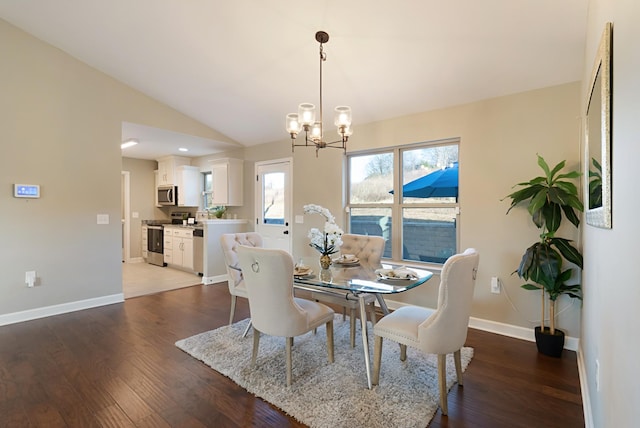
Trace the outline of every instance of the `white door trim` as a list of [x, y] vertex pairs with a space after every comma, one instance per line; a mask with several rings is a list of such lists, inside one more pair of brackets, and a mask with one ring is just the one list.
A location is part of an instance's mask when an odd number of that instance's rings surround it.
[[130, 171], [120, 171], [123, 179], [122, 192], [122, 197], [123, 203], [121, 224], [122, 222], [122, 229], [123, 257], [123, 261], [127, 263], [131, 262], [131, 245], [130, 232], [131, 228], [130, 209]]

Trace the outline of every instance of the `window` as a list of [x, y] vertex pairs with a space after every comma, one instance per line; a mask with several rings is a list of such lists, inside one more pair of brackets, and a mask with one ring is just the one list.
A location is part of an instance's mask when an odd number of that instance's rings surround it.
[[267, 172], [262, 175], [263, 184], [262, 187], [262, 205], [263, 220], [264, 224], [275, 224], [284, 225], [285, 223], [285, 173], [283, 172]]
[[348, 155], [348, 228], [351, 233], [383, 236], [387, 241], [383, 257], [391, 259], [441, 264], [449, 257], [457, 252], [457, 225], [459, 213], [458, 198], [458, 140], [435, 143], [423, 143], [371, 152]]
[[203, 199], [203, 208], [206, 209], [211, 207], [212, 182], [212, 173], [213, 172], [209, 171], [202, 174], [203, 178], [203, 193], [202, 191]]

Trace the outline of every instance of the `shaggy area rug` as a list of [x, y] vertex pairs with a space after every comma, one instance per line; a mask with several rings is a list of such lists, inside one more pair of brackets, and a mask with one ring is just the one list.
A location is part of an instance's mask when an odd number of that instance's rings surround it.
[[[293, 385], [286, 388], [285, 349], [285, 338], [262, 335], [256, 366], [251, 368], [252, 333], [243, 339], [241, 335], [248, 323], [248, 319], [175, 342], [176, 346], [232, 380], [253, 394], [265, 400], [310, 427], [404, 427], [426, 427], [437, 410], [438, 402], [437, 359], [436, 355], [425, 355], [408, 347], [406, 362], [399, 360], [399, 346], [391, 341], [384, 341], [381, 367], [380, 384], [371, 390], [367, 389], [362, 342], [358, 334], [357, 346], [352, 349], [349, 344], [349, 321], [336, 314], [334, 324], [335, 363], [330, 364], [327, 359], [325, 327], [319, 328], [317, 334], [310, 333], [294, 338], [293, 357]], [[449, 355], [447, 361], [447, 385], [450, 389], [456, 379], [453, 357]], [[461, 351], [463, 371], [473, 357], [473, 349], [465, 347]], [[370, 351], [373, 356], [373, 340], [370, 339]]]

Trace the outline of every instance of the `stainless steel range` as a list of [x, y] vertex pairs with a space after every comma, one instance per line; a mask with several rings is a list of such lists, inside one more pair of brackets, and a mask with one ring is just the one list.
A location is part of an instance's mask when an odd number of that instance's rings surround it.
[[148, 263], [160, 266], [167, 266], [164, 262], [163, 246], [164, 246], [163, 225], [151, 225], [147, 224], [147, 244], [148, 256], [147, 261]]

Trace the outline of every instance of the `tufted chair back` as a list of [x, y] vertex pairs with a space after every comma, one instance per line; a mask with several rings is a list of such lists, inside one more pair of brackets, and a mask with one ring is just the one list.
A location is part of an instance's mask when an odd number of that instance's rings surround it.
[[228, 283], [229, 291], [232, 297], [230, 319], [229, 324], [232, 323], [235, 310], [236, 296], [247, 298], [248, 296], [242, 273], [240, 269], [239, 260], [237, 250], [238, 246], [262, 247], [263, 243], [261, 235], [255, 232], [247, 232], [245, 233], [238, 233], [222, 234], [220, 238], [221, 247], [223, 251], [226, 266], [228, 275]]
[[373, 267], [379, 267], [381, 264], [381, 260], [384, 250], [385, 244], [385, 240], [383, 237], [371, 235], [343, 234], [342, 237], [343, 244], [341, 247], [341, 254], [349, 254], [353, 255], [359, 259], [361, 263]]

